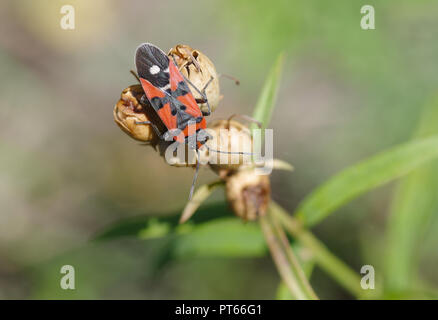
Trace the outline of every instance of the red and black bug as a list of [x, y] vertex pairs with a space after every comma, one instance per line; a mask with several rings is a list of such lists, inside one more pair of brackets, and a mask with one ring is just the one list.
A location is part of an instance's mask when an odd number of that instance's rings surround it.
[[[181, 74], [176, 65], [161, 49], [149, 43], [144, 43], [137, 48], [135, 56], [135, 62], [139, 79], [145, 93], [143, 99], [147, 99], [152, 107], [160, 118], [166, 128], [166, 132], [160, 133], [154, 123], [148, 122], [144, 122], [144, 124], [151, 124], [161, 139], [188, 144], [189, 148], [195, 150], [199, 158], [198, 150], [205, 145], [210, 151], [232, 154], [230, 153], [246, 154], [242, 152], [225, 152], [211, 149], [205, 144], [210, 137], [206, 130], [206, 121], [204, 117], [210, 115], [210, 107], [205, 92], [206, 89], [213, 79], [212, 77], [202, 90], [197, 88]], [[198, 159], [194, 178], [190, 192], [189, 199], [191, 199], [199, 168], [199, 161]], [[189, 87], [189, 85], [201, 95], [203, 101], [197, 101], [194, 97]], [[197, 103], [206, 103], [208, 107], [208, 112], [203, 113]]]
[[[206, 122], [204, 116], [211, 114], [208, 112], [203, 114], [189, 88], [188, 82], [179, 71], [174, 62], [159, 48], [149, 43], [146, 43], [139, 46], [136, 51], [135, 60], [138, 75], [141, 84], [145, 92], [145, 96], [162, 121], [168, 131], [159, 136], [168, 140], [172, 139], [180, 143], [188, 143], [192, 141], [197, 142], [196, 145], [188, 144], [193, 149], [198, 149], [207, 141], [207, 135], [199, 132], [206, 129]], [[194, 89], [200, 92], [208, 106], [208, 100], [205, 94], [205, 90], [211, 81], [201, 90], [193, 86]], [[188, 131], [190, 125], [196, 125], [195, 130], [190, 130], [196, 133], [196, 140], [192, 138]]]

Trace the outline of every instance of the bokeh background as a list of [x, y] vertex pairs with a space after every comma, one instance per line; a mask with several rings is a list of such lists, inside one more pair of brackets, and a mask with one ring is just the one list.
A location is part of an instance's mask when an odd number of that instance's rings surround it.
[[[225, 78], [221, 80], [222, 103], [210, 119], [222, 119], [234, 113], [251, 114], [265, 77], [279, 52], [285, 50], [286, 62], [273, 119], [275, 157], [291, 162], [297, 169], [292, 173], [272, 174], [273, 199], [292, 211], [299, 201], [316, 186], [340, 170], [387, 148], [410, 139], [417, 127], [423, 108], [437, 92], [438, 71], [438, 2], [433, 0], [337, 1], [246, 0], [206, 1], [195, 0], [171, 1], [2, 0], [0, 7], [0, 299], [68, 298], [273, 299], [280, 279], [268, 254], [263, 258], [193, 258], [174, 262], [153, 273], [148, 272], [151, 253], [160, 249], [160, 241], [143, 241], [130, 238], [100, 243], [89, 242], [95, 234], [118, 220], [141, 215], [176, 214], [185, 206], [193, 173], [191, 169], [169, 167], [152, 149], [129, 138], [113, 122], [112, 110], [123, 89], [136, 82], [128, 70], [134, 67], [133, 55], [138, 43], [151, 42], [166, 50], [178, 43], [188, 44], [206, 54], [215, 64], [218, 72], [231, 74], [240, 79], [240, 87]], [[384, 267], [387, 243], [388, 215], [395, 184], [390, 184], [355, 200], [315, 228], [315, 233], [333, 252], [359, 272], [361, 265], [375, 265], [377, 275]], [[415, 248], [422, 283], [438, 286], [438, 226], [435, 214], [425, 224], [424, 236]], [[352, 297], [317, 268], [310, 281], [321, 298], [348, 299]], [[69, 263], [76, 267], [77, 290], [68, 293], [59, 288], [59, 267]], [[363, 31], [360, 27], [360, 7], [365, 4], [373, 5], [376, 11], [376, 30]], [[66, 4], [74, 5], [76, 18], [75, 30], [62, 30], [60, 7]], [[211, 181], [216, 177], [208, 170], [202, 170], [198, 184]], [[217, 192], [209, 202], [224, 202], [223, 192]]]

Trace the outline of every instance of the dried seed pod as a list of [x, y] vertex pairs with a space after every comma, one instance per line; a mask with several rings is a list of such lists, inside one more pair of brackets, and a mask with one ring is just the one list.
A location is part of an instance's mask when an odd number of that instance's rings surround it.
[[257, 175], [255, 169], [244, 169], [238, 171], [226, 178], [226, 197], [231, 207], [235, 214], [244, 220], [252, 221], [261, 216], [265, 215], [270, 201], [270, 183], [269, 176], [265, 175]]
[[151, 125], [145, 124], [137, 124], [137, 122], [150, 121], [150, 119], [144, 111], [143, 107], [139, 101], [144, 92], [141, 85], [132, 85], [122, 91], [121, 97], [115, 106], [113, 113], [116, 124], [126, 133], [133, 138], [140, 141], [147, 142], [154, 141], [157, 137]]
[[[208, 148], [224, 152], [246, 152], [250, 154], [253, 140], [249, 128], [239, 122], [231, 120], [217, 120], [208, 125], [208, 131], [213, 137], [213, 139], [207, 141]], [[233, 171], [238, 169], [243, 166], [251, 164], [251, 156], [247, 155], [225, 154], [212, 151], [207, 151], [207, 154], [210, 166], [221, 178], [224, 178]]]
[[[168, 55], [174, 58], [179, 69], [184, 76], [189, 79], [192, 84], [200, 91], [207, 85], [205, 92], [212, 112], [215, 110], [219, 103], [220, 99], [219, 79], [214, 65], [208, 57], [198, 50], [193, 49], [187, 45], [177, 45], [169, 51]], [[202, 99], [202, 96], [194, 89], [190, 86], [191, 90], [196, 100]], [[202, 111], [206, 112], [208, 111], [208, 107], [206, 103], [200, 103], [199, 105]], [[212, 79], [210, 83], [208, 82]]]
[[[197, 159], [194, 151], [190, 152], [186, 144], [180, 146], [184, 151], [185, 158], [181, 159], [175, 155], [166, 159], [166, 149], [175, 141], [166, 141], [159, 138], [151, 125], [147, 124], [138, 124], [138, 122], [151, 121], [162, 132], [166, 131], [164, 125], [158, 117], [150, 104], [144, 105], [140, 104], [140, 100], [144, 93], [141, 85], [132, 85], [122, 91], [121, 97], [114, 109], [113, 113], [116, 124], [126, 133], [133, 138], [137, 140], [150, 143], [155, 148], [168, 164], [178, 167], [195, 167]], [[201, 157], [205, 158], [206, 150], [199, 150]], [[208, 162], [204, 159], [203, 164]]]

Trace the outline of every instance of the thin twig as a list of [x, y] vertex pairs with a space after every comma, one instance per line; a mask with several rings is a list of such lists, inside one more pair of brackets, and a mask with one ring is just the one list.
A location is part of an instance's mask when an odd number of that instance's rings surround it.
[[286, 256], [277, 238], [267, 217], [261, 217], [260, 222], [265, 238], [271, 253], [272, 257], [282, 279], [294, 297], [299, 300], [304, 300], [309, 298], [300, 286], [299, 281], [295, 275], [293, 274], [292, 269]]
[[273, 215], [277, 216], [279, 221], [280, 221], [288, 232], [306, 247], [310, 249], [314, 255], [316, 263], [336, 280], [339, 284], [353, 295], [359, 298], [372, 298], [378, 296], [380, 293], [376, 290], [373, 292], [366, 292], [361, 288], [360, 283], [361, 280], [357, 272], [355, 272], [347, 265], [328, 250], [312, 233], [307, 230], [295, 219], [286, 211], [273, 201], [270, 206]]
[[271, 214], [271, 210], [268, 212], [271, 216], [271, 220], [273, 223], [274, 228], [277, 233], [278, 237], [282, 244], [285, 252], [301, 283], [304, 288], [307, 292], [308, 295], [312, 297], [312, 299], [318, 299], [318, 298], [310, 284], [302, 268], [291, 247], [287, 237], [281, 225], [276, 216]]

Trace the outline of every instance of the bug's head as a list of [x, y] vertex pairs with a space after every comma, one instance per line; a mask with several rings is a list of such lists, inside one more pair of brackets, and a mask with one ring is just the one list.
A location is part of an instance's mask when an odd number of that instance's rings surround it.
[[201, 148], [208, 140], [213, 138], [214, 137], [210, 134], [204, 129], [201, 129], [196, 132], [196, 139], [188, 139], [188, 147], [193, 150], [195, 150]]

